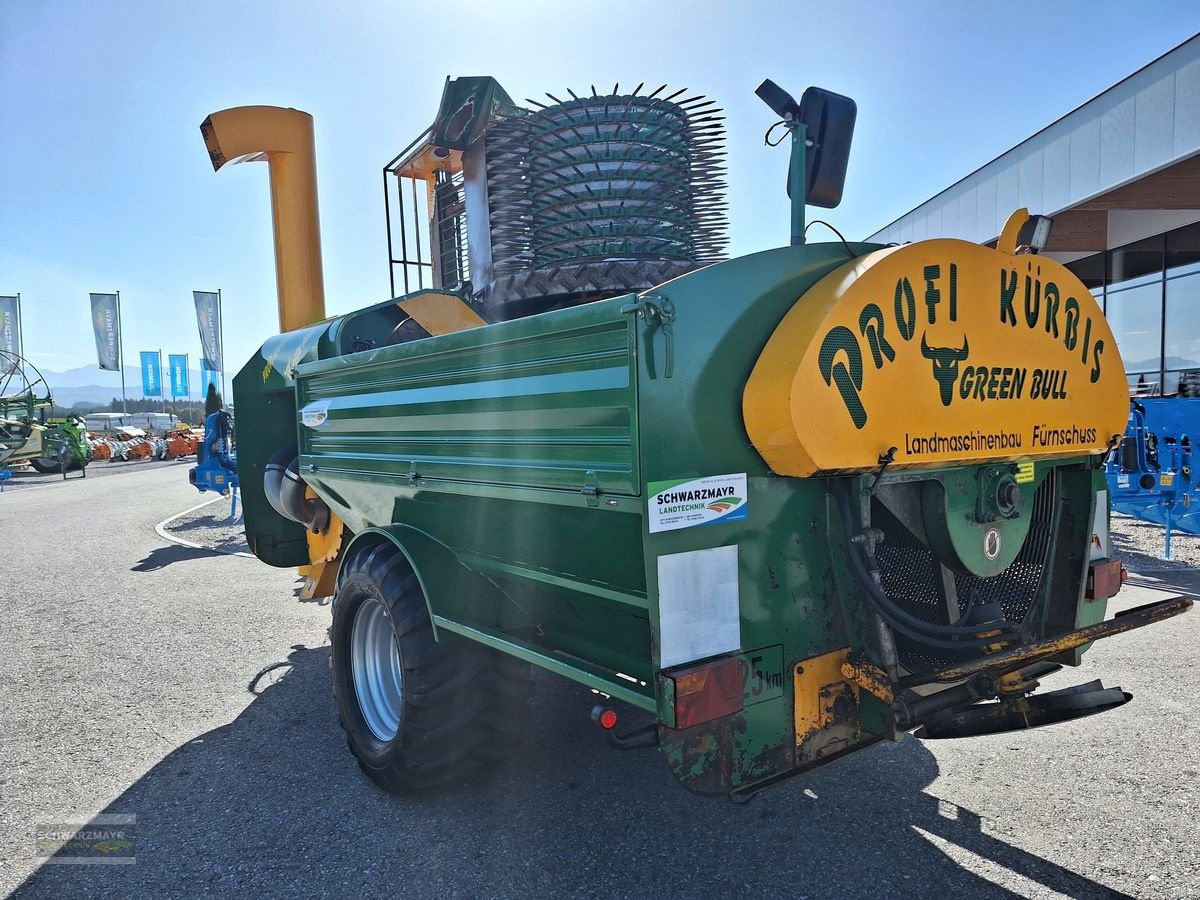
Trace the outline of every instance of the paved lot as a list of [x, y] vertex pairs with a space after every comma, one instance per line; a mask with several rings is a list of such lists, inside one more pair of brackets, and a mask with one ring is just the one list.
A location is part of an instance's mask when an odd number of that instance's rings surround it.
[[[86, 479], [106, 478], [110, 476], [130, 474], [147, 469], [154, 469], [167, 467], [185, 469], [183, 477], [186, 484], [186, 470], [196, 465], [195, 455], [190, 457], [170, 460], [133, 460], [95, 461], [88, 465]], [[4, 483], [4, 493], [63, 482], [62, 473], [39, 473], [28, 467], [14, 467], [12, 471], [12, 477]], [[82, 478], [81, 472], [77, 469], [67, 472], [68, 481]]]
[[[1100, 677], [1135, 693], [1135, 702], [1107, 715], [1026, 733], [939, 743], [904, 742], [875, 748], [769, 791], [747, 806], [695, 798], [676, 786], [653, 750], [620, 754], [605, 747], [587, 719], [587, 691], [541, 676], [535, 723], [519, 756], [488, 782], [408, 800], [384, 795], [359, 774], [342, 741], [328, 687], [327, 607], [296, 600], [293, 575], [246, 559], [167, 545], [153, 530], [157, 521], [200, 502], [180, 465], [20, 490], [0, 496], [0, 596], [4, 611], [0, 719], [0, 888], [26, 896], [326, 895], [667, 897], [736, 896], [827, 897], [1200, 896], [1200, 752], [1200, 612], [1097, 645], [1083, 668], [1053, 677], [1057, 687]], [[44, 865], [33, 854], [33, 829], [40, 824], [89, 818], [101, 813], [137, 816], [137, 862], [127, 866]], [[1159, 596], [1160, 583], [1138, 578], [1121, 602], [1133, 606]], [[247, 689], [262, 667], [284, 665]]]

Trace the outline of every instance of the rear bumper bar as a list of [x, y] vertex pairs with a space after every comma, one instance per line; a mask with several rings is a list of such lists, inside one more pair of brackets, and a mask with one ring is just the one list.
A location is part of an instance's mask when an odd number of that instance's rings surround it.
[[1000, 675], [1014, 671], [1062, 652], [1105, 638], [1126, 632], [1182, 614], [1191, 608], [1194, 602], [1192, 597], [1181, 595], [1119, 612], [1111, 619], [1053, 637], [1032, 642], [930, 672], [911, 675], [901, 679], [898, 686], [903, 688], [932, 683], [955, 683], [981, 674]]

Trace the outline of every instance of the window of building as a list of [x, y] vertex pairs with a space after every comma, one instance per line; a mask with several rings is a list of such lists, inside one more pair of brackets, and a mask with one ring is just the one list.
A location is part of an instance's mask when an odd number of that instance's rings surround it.
[[1168, 278], [1200, 271], [1200, 222], [1171, 231], [1166, 237], [1166, 266]]
[[1162, 236], [1156, 236], [1115, 249], [1110, 254], [1108, 285], [1110, 290], [1133, 286], [1153, 281], [1158, 281], [1162, 279], [1164, 241]]
[[1101, 253], [1095, 254], [1064, 264], [1091, 292], [1104, 309], [1126, 368], [1131, 393], [1147, 395], [1182, 392], [1200, 397], [1200, 222]]
[[1105, 280], [1105, 253], [1099, 253], [1065, 264], [1065, 267], [1077, 276], [1084, 285], [1098, 298], [1102, 297]]
[[1158, 281], [1106, 293], [1106, 316], [1113, 332], [1132, 387], [1137, 386], [1142, 393], [1154, 392], [1155, 387], [1161, 390], [1162, 368], [1162, 285]]
[[[1200, 370], [1200, 273], [1184, 277], [1168, 280], [1166, 287], [1165, 341], [1164, 367], [1168, 370]], [[1176, 385], [1169, 380], [1164, 386], [1167, 392], [1176, 391]]]

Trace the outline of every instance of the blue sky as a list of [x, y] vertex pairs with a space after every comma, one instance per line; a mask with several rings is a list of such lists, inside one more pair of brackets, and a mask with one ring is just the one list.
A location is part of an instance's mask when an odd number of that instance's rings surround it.
[[[668, 83], [717, 98], [727, 115], [732, 252], [736, 255], [787, 243], [786, 150], [763, 148], [761, 136], [774, 117], [752, 92], [768, 76], [798, 95], [812, 83], [855, 97], [860, 109], [843, 206], [821, 213], [852, 238], [865, 236], [1200, 30], [1200, 8], [1189, 2], [1082, 2], [1000, 6], [973, 2], [829, 3], [478, 2], [432, 3], [285, 0], [184, 2], [179, 0], [0, 0], [0, 294], [22, 293], [26, 350], [37, 365], [56, 370], [95, 363], [87, 292], [121, 290], [127, 365], [135, 366], [139, 349], [199, 353], [190, 291], [223, 289], [228, 367], [232, 373], [277, 326], [267, 171], [264, 165], [241, 165], [213, 174], [197, 126], [209, 112], [233, 105], [262, 104], [298, 107], [315, 116], [327, 303], [331, 315], [387, 298], [388, 288], [380, 167], [431, 122], [446, 76], [491, 74], [517, 99], [596, 84]], [[116, 375], [96, 372], [98, 383], [117, 383]]]

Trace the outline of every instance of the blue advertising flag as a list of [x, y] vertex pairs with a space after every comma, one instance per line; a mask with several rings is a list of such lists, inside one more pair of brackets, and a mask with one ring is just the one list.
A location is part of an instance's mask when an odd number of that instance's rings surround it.
[[168, 358], [172, 398], [190, 397], [189, 386], [188, 359], [187, 354], [169, 354]]
[[158, 351], [140, 351], [143, 397], [162, 397], [161, 370], [161, 359]]
[[209, 366], [206, 360], [202, 358], [200, 362], [200, 390], [201, 394], [206, 394], [210, 384], [220, 387], [220, 375], [219, 371]]

